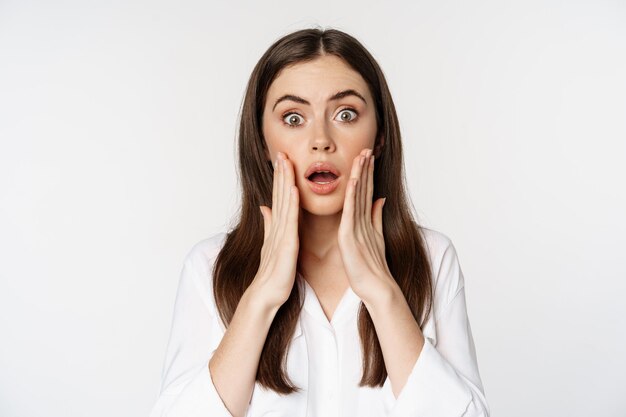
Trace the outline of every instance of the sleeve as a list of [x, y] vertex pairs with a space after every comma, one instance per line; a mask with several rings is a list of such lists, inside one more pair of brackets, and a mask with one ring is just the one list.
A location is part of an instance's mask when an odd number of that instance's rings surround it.
[[208, 364], [218, 345], [223, 334], [210, 303], [211, 298], [201, 289], [207, 287], [202, 285], [192, 259], [188, 255], [182, 270], [176, 297], [170, 335], [162, 375], [160, 392], [149, 417], [198, 417], [203, 416], [232, 417], [218, 393], [212, 381]]
[[442, 293], [453, 293], [451, 301], [444, 305], [436, 319], [436, 341], [426, 336], [424, 346], [402, 390], [392, 407], [391, 417], [489, 417], [490, 413], [479, 373], [475, 348], [470, 323], [467, 314], [464, 281], [454, 246], [450, 242], [443, 256], [437, 280], [444, 283]]

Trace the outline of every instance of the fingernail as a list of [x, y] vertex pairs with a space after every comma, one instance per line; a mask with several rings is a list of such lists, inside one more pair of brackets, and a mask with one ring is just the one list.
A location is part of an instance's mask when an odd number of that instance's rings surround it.
[[382, 206], [384, 207], [386, 200], [386, 196], [383, 200]]

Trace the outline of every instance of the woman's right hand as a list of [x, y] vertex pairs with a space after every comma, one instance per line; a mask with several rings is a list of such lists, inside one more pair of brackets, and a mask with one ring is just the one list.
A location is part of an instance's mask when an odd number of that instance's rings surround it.
[[279, 152], [274, 167], [272, 205], [271, 209], [266, 206], [259, 206], [264, 220], [264, 241], [261, 251], [261, 257], [258, 271], [251, 285], [255, 288], [269, 307], [278, 308], [288, 299], [294, 285], [299, 248], [298, 219], [300, 209], [299, 200], [299, 191], [296, 186], [293, 165], [283, 153]]

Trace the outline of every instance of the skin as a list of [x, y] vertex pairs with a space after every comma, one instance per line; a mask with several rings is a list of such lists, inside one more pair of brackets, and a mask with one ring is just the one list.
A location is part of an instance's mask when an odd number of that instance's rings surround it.
[[[338, 257], [337, 241], [327, 237], [337, 236], [350, 172], [355, 158], [365, 150], [374, 146], [377, 130], [374, 103], [366, 83], [358, 73], [350, 68], [338, 57], [327, 55], [313, 61], [294, 65], [283, 70], [269, 88], [263, 114], [263, 133], [268, 150], [268, 159], [276, 160], [279, 151], [286, 156], [294, 173], [295, 184], [299, 191], [301, 212], [299, 216], [300, 251], [319, 260]], [[339, 186], [333, 193], [322, 196], [313, 193], [306, 182], [304, 175], [311, 163], [321, 160], [328, 160], [336, 166], [340, 173]], [[366, 103], [353, 95], [334, 101], [326, 101], [332, 94], [347, 89], [353, 89], [365, 97]], [[290, 100], [281, 101], [274, 109], [275, 101], [286, 94], [292, 94], [310, 101], [310, 106]], [[341, 117], [354, 119], [353, 123], [347, 123]], [[284, 116], [291, 111], [300, 115]], [[287, 126], [285, 119], [290, 123], [296, 127]], [[345, 108], [353, 108], [358, 115], [351, 111]]]
[[[377, 131], [374, 103], [366, 83], [357, 71], [353, 70], [338, 57], [326, 55], [312, 61], [296, 64], [283, 70], [270, 86], [263, 113], [263, 134], [266, 141], [268, 159], [275, 161], [279, 200], [299, 205], [298, 218], [299, 262], [305, 266], [306, 278], [315, 290], [323, 307], [327, 298], [331, 313], [345, 286], [350, 285], [355, 293], [362, 299], [374, 322], [394, 394], [398, 397], [424, 345], [424, 337], [386, 263], [382, 218], [384, 198], [372, 203], [375, 158], [372, 153]], [[330, 160], [340, 172], [339, 185], [331, 194], [317, 195], [309, 187], [304, 174], [310, 164], [319, 160]], [[352, 88], [363, 97], [364, 101], [354, 96], [347, 96], [337, 100], [328, 100], [334, 93]], [[309, 104], [287, 99], [276, 104], [278, 99], [287, 94], [297, 96], [306, 100]], [[265, 208], [264, 217], [270, 219], [269, 209]], [[296, 197], [284, 198], [283, 193]]]
[[[372, 204], [373, 188], [374, 158], [371, 154], [375, 141], [376, 123], [373, 102], [365, 81], [337, 57], [324, 56], [313, 61], [292, 66], [283, 70], [270, 87], [263, 114], [263, 130], [267, 147], [267, 158], [274, 163], [272, 207], [260, 206], [264, 221], [264, 238], [259, 271], [241, 298], [230, 324], [208, 365], [213, 383], [225, 406], [233, 416], [245, 416], [253, 391], [260, 357], [270, 327], [279, 308], [287, 299], [293, 286], [297, 262], [314, 290], [329, 319], [345, 288], [350, 285], [366, 306], [376, 329], [394, 395], [398, 397], [424, 345], [424, 337], [386, 263], [382, 220], [383, 198]], [[340, 171], [339, 186], [334, 192], [326, 195], [317, 195], [310, 190], [304, 174], [310, 164], [319, 160], [331, 160]], [[347, 89], [356, 90], [365, 100], [349, 96], [328, 102], [328, 97]], [[309, 105], [286, 100], [273, 107], [283, 94], [292, 94], [307, 100]], [[284, 121], [287, 111], [297, 111], [300, 116], [286, 118], [297, 127], [288, 127]], [[355, 115], [344, 107], [354, 108], [358, 114], [353, 123], [346, 123]]]

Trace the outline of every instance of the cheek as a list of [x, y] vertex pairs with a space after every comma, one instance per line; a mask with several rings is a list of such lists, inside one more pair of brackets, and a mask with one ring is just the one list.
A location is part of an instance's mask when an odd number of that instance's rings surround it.
[[268, 126], [268, 128], [263, 130], [265, 142], [273, 162], [277, 157], [277, 153], [281, 152], [287, 155], [288, 158], [294, 166], [295, 170], [300, 168], [297, 160], [296, 160], [301, 151], [297, 146], [298, 142], [291, 137], [285, 134], [284, 130], [276, 127]]
[[348, 143], [349, 143], [349, 147], [347, 150], [347, 154], [351, 156], [351, 160], [361, 153], [363, 149], [367, 148], [372, 149], [375, 143], [376, 132], [371, 130], [367, 128], [364, 128], [354, 132], [350, 136]]
[[355, 126], [350, 126], [347, 130], [348, 134], [352, 137], [354, 142], [360, 146], [366, 147], [375, 141], [377, 131], [376, 120], [368, 117], [362, 120]]
[[369, 125], [365, 134], [367, 138], [367, 146], [365, 147], [371, 148], [373, 147], [376, 141], [377, 128], [377, 124], [374, 118]]
[[272, 155], [273, 158], [275, 158], [278, 151], [283, 151], [284, 139], [281, 140], [281, 136], [279, 133], [277, 128], [271, 124], [264, 124], [263, 131], [263, 135], [267, 146]]

